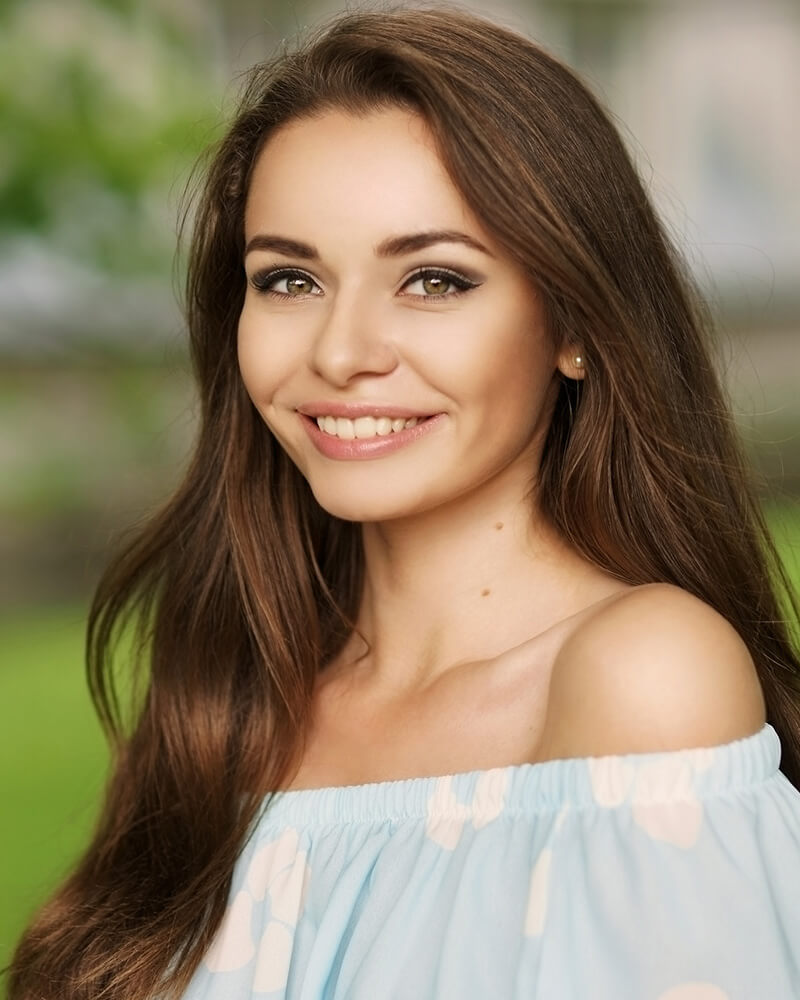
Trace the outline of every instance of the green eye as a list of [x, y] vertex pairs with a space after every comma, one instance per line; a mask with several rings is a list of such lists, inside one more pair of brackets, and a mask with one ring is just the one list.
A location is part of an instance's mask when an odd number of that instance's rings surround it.
[[258, 273], [252, 277], [251, 284], [258, 292], [280, 298], [296, 297], [300, 298], [322, 294], [322, 290], [314, 279], [305, 272], [286, 268]]
[[422, 279], [422, 287], [426, 295], [434, 296], [444, 294], [450, 290], [452, 283], [451, 279], [441, 276], [430, 276]]
[[307, 277], [301, 276], [284, 278], [286, 294], [291, 296], [311, 294], [315, 286], [313, 281]]
[[419, 299], [445, 299], [449, 300], [476, 287], [479, 283], [458, 272], [440, 268], [424, 268], [415, 272], [404, 284], [403, 290], [406, 294]]

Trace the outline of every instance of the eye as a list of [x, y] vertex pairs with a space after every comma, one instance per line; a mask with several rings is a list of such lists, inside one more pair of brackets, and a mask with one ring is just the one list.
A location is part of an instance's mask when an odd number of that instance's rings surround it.
[[443, 298], [452, 298], [476, 287], [479, 283], [458, 272], [449, 269], [435, 268], [425, 268], [417, 271], [406, 281], [402, 288], [405, 293], [420, 298], [432, 299]]
[[305, 272], [295, 269], [279, 269], [255, 273], [250, 280], [251, 285], [259, 292], [282, 298], [294, 297], [299, 298], [314, 295], [322, 295], [322, 290], [313, 278]]

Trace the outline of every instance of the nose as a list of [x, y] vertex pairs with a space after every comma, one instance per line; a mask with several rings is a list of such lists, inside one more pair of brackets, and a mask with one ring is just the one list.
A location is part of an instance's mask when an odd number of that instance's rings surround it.
[[388, 374], [397, 366], [397, 355], [387, 329], [386, 316], [381, 323], [380, 311], [366, 294], [341, 290], [331, 296], [329, 307], [324, 313], [312, 347], [310, 362], [314, 371], [332, 385], [343, 387], [359, 376]]

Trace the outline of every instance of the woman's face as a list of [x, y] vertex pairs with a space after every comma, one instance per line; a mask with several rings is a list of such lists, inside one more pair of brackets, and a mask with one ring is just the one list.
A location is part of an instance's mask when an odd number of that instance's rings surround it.
[[267, 425], [303, 474], [322, 507], [345, 520], [381, 521], [425, 512], [481, 491], [511, 491], [519, 501], [535, 474], [554, 399], [556, 368], [569, 368], [545, 331], [541, 306], [528, 280], [480, 225], [445, 171], [423, 119], [396, 107], [360, 116], [334, 111], [289, 124], [269, 139], [255, 166], [245, 214], [247, 292], [238, 327], [239, 364], [246, 388]]

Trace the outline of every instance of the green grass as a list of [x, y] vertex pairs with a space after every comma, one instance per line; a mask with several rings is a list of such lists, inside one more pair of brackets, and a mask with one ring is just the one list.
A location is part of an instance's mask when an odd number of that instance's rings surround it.
[[[3, 662], [0, 671], [0, 729], [3, 751], [0, 755], [0, 787], [4, 807], [0, 833], [0, 968], [8, 961], [14, 943], [28, 918], [67, 870], [88, 838], [104, 776], [107, 758], [104, 743], [85, 689], [82, 662], [84, 611], [44, 608], [0, 622], [0, 646]], [[795, 586], [800, 591], [800, 505], [788, 503], [770, 510], [770, 523]]]
[[84, 610], [43, 609], [0, 622], [2, 669], [0, 673], [0, 728], [3, 750], [0, 760], [0, 781], [4, 816], [0, 828], [0, 855], [2, 870], [0, 901], [0, 967], [6, 963], [15, 940], [29, 916], [66, 871], [90, 833], [108, 755], [86, 691], [82, 671]]
[[768, 508], [768, 519], [773, 536], [778, 546], [783, 563], [787, 571], [796, 593], [800, 595], [800, 505], [796, 501], [786, 500], [779, 503], [775, 503]]

